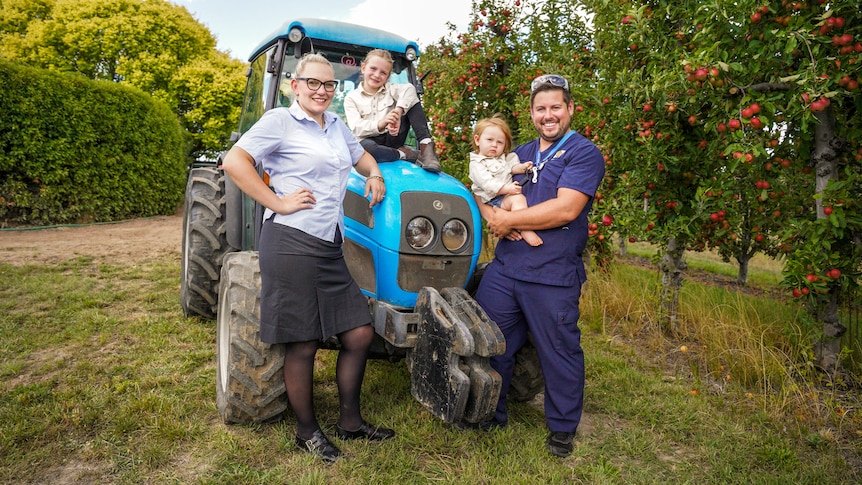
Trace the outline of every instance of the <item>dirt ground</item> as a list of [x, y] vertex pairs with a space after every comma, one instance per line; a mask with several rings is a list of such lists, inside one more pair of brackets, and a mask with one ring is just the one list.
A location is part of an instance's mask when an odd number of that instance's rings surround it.
[[55, 263], [63, 260], [81, 257], [88, 257], [107, 262], [131, 262], [154, 259], [169, 254], [175, 254], [179, 260], [182, 238], [182, 218], [180, 214], [169, 216], [161, 216], [114, 223], [77, 226], [66, 226], [54, 228], [0, 231], [0, 263], [14, 264], [43, 263]]

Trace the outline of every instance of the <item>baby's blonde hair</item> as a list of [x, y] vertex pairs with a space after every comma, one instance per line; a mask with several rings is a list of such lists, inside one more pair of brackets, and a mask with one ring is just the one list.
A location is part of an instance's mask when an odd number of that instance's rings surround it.
[[474, 126], [473, 135], [473, 141], [474, 151], [478, 154], [479, 147], [476, 141], [477, 137], [480, 137], [484, 130], [492, 126], [498, 127], [504, 135], [505, 141], [503, 152], [505, 154], [510, 153], [512, 146], [512, 138], [511, 131], [503, 115], [499, 113], [495, 113], [492, 117], [479, 120]]

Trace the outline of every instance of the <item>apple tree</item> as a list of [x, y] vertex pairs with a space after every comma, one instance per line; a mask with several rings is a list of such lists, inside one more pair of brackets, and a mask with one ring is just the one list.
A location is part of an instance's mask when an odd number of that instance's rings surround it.
[[[712, 247], [743, 264], [755, 252], [786, 255], [785, 283], [811, 303], [825, 339], [818, 347], [818, 363], [827, 368], [837, 364], [838, 338], [844, 329], [837, 318], [837, 302], [858, 286], [860, 234], [859, 217], [853, 206], [859, 195], [860, 71], [862, 57], [860, 5], [850, 1], [745, 1], [729, 3], [716, 0], [691, 3], [655, 1], [600, 0], [587, 2], [594, 17], [597, 47], [604, 55], [600, 86], [617, 123], [607, 134], [617, 182], [625, 175], [628, 189], [617, 198], [623, 212], [649, 241], [664, 245], [666, 257], [676, 250]], [[682, 270], [670, 262], [662, 270]]]
[[609, 161], [609, 176], [612, 183], [610, 197], [616, 206], [618, 231], [624, 236], [647, 241], [659, 247], [658, 264], [661, 270], [663, 292], [661, 296], [662, 320], [670, 332], [677, 332], [676, 308], [686, 266], [683, 257], [685, 250], [704, 250], [703, 218], [709, 214], [705, 206], [706, 194], [724, 193], [722, 187], [731, 183], [727, 179], [726, 144], [706, 119], [712, 110], [725, 108], [725, 103], [715, 94], [721, 87], [709, 82], [709, 73], [698, 72], [699, 84], [693, 85], [687, 80], [691, 66], [701, 64], [695, 45], [688, 37], [700, 35], [702, 26], [692, 22], [692, 11], [672, 2], [626, 2], [606, 0], [587, 3], [593, 17], [597, 55], [602, 59], [597, 86], [608, 128], [601, 135]]
[[[505, 116], [512, 130], [515, 144], [526, 142], [537, 136], [529, 114], [530, 82], [538, 76], [547, 73], [560, 73], [569, 79], [575, 106], [572, 128], [598, 142], [597, 133], [606, 125], [596, 108], [598, 104], [595, 94], [596, 77], [589, 30], [576, 2], [553, 0], [542, 2], [522, 0], [474, 0], [471, 22], [465, 32], [457, 32], [454, 25], [448, 36], [427, 47], [420, 58], [419, 71], [426, 72], [424, 101], [440, 155], [446, 171], [467, 183], [469, 154], [472, 150], [472, 127], [477, 120], [500, 112]], [[599, 194], [591, 216], [589, 252], [593, 261], [601, 264], [608, 261], [611, 251], [601, 220], [601, 202], [606, 199]]]

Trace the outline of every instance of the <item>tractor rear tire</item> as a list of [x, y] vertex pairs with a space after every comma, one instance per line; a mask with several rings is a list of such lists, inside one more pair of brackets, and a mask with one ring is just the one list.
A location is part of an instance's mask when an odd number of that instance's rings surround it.
[[538, 358], [538, 353], [531, 340], [528, 340], [522, 348], [515, 355], [515, 363], [514, 372], [507, 397], [511, 400], [517, 402], [525, 402], [530, 401], [537, 395], [544, 390], [544, 382], [543, 375]]
[[284, 346], [280, 344], [266, 344], [259, 340], [260, 298], [260, 272], [257, 252], [233, 252], [225, 257], [221, 273], [221, 287], [217, 317], [217, 367], [216, 371], [218, 412], [226, 424], [246, 424], [281, 420], [288, 405], [283, 373], [284, 361]]
[[186, 187], [183, 220], [180, 303], [185, 316], [199, 316], [209, 319], [214, 319], [218, 306], [218, 296], [220, 269], [225, 254], [234, 250], [228, 245], [226, 237], [224, 174], [214, 167], [200, 167], [191, 170]]

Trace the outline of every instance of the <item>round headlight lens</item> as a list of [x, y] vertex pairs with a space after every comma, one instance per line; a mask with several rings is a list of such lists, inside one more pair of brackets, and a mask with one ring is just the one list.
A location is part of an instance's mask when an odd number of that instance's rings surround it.
[[456, 252], [462, 249], [467, 242], [468, 238], [468, 232], [465, 223], [457, 219], [451, 219], [444, 224], [441, 231], [441, 239], [444, 246], [451, 252]]
[[408, 243], [413, 249], [420, 250], [428, 247], [433, 242], [435, 235], [435, 231], [432, 222], [428, 219], [424, 217], [416, 217], [407, 224], [405, 235]]
[[289, 31], [288, 38], [291, 42], [296, 43], [300, 41], [303, 37], [303, 33], [298, 27], [294, 27]]

